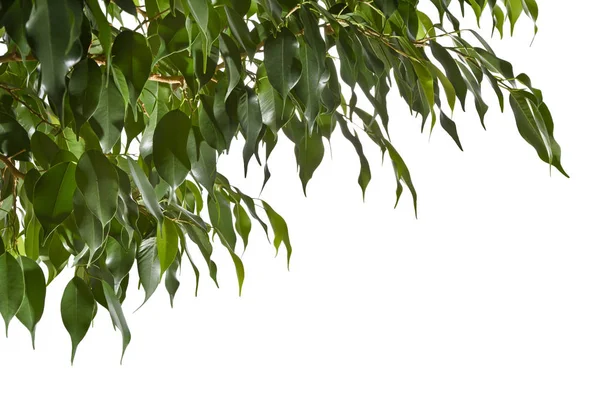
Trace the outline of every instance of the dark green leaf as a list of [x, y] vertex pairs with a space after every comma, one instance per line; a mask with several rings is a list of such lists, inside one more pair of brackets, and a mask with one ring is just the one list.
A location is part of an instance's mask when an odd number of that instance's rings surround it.
[[154, 149], [153, 156], [156, 167], [159, 175], [174, 189], [180, 185], [191, 170], [191, 165], [188, 153], [188, 138], [191, 128], [191, 124], [190, 120], [186, 114], [179, 110], [173, 110], [163, 116], [157, 125], [153, 138], [153, 145]]
[[137, 255], [137, 266], [141, 284], [145, 292], [145, 298], [143, 304], [149, 299], [159, 285], [161, 278], [161, 267], [158, 255], [156, 237], [150, 237], [141, 242]]
[[70, 162], [65, 162], [56, 165], [51, 168], [40, 177], [34, 187], [33, 204], [35, 214], [44, 229], [45, 238], [61, 223], [70, 215], [73, 209], [73, 197], [76, 188], [75, 177], [76, 165]]
[[285, 101], [289, 92], [294, 88], [299, 81], [302, 74], [302, 63], [300, 59], [300, 46], [294, 34], [288, 28], [282, 28], [276, 37], [269, 37], [265, 43], [265, 63], [264, 63], [269, 81], [273, 87], [282, 97]]
[[4, 319], [6, 330], [6, 336], [8, 336], [8, 329], [10, 321], [17, 313], [23, 301], [25, 293], [25, 282], [22, 267], [18, 262], [11, 254], [4, 252], [0, 257], [0, 313]]
[[25, 292], [23, 301], [16, 315], [19, 321], [31, 332], [32, 344], [35, 349], [35, 329], [43, 314], [45, 304], [46, 290], [46, 284], [44, 274], [42, 270], [36, 262], [26, 257], [21, 257], [20, 261], [23, 269], [25, 286]]
[[117, 67], [121, 71], [127, 82], [130, 103], [131, 107], [136, 107], [138, 99], [150, 74], [152, 65], [152, 55], [147, 45], [145, 37], [139, 33], [127, 30], [125, 30], [116, 37], [112, 48], [113, 60], [113, 66]]
[[117, 210], [117, 202], [119, 189], [118, 176], [114, 166], [103, 153], [97, 150], [88, 150], [80, 158], [76, 168], [75, 178], [77, 186], [83, 195], [88, 208], [98, 219], [104, 226], [110, 222], [114, 216]]
[[96, 308], [96, 303], [93, 295], [87, 284], [80, 277], [74, 277], [67, 285], [63, 294], [61, 302], [61, 309], [62, 321], [71, 338], [72, 347], [71, 360], [71, 364], [73, 362], [77, 348], [79, 344], [85, 336], [91, 324]]

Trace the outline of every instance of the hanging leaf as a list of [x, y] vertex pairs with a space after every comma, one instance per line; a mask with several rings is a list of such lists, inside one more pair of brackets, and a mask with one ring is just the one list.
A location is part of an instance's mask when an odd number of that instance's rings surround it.
[[63, 97], [66, 87], [66, 76], [71, 66], [78, 62], [85, 50], [78, 39], [83, 16], [82, 3], [76, 0], [36, 0], [26, 25], [28, 41], [34, 54], [41, 64], [41, 88], [48, 94], [50, 101], [57, 113], [62, 114], [63, 102]]
[[11, 254], [4, 252], [0, 257], [0, 311], [5, 323], [6, 336], [8, 336], [8, 330], [9, 324], [12, 319], [17, 313], [23, 301], [25, 293], [25, 282], [22, 267], [18, 262]]
[[296, 85], [299, 81], [302, 73], [302, 64], [300, 57], [299, 43], [294, 34], [288, 28], [282, 28], [276, 37], [269, 37], [265, 43], [265, 66], [267, 75], [272, 86], [282, 97], [285, 101], [289, 93]]
[[161, 278], [161, 265], [158, 256], [157, 245], [157, 241], [155, 237], [142, 240], [137, 255], [137, 266], [141, 284], [145, 292], [145, 297], [143, 304], [149, 299], [159, 285]]
[[45, 305], [46, 289], [46, 283], [43, 271], [36, 262], [29, 258], [21, 256], [20, 260], [23, 270], [25, 287], [25, 291], [22, 303], [16, 315], [20, 322], [30, 331], [31, 335], [33, 348], [35, 348], [35, 329], [43, 314]]
[[114, 326], [115, 326], [121, 331], [123, 344], [121, 358], [121, 364], [126, 349], [131, 339], [131, 335], [121, 307], [121, 304], [110, 285], [106, 282], [102, 281], [103, 290], [111, 317]]
[[49, 236], [52, 231], [70, 215], [73, 209], [73, 196], [76, 190], [75, 175], [76, 165], [70, 162], [63, 162], [53, 166], [38, 179], [35, 185], [33, 195], [33, 207], [37, 218], [40, 222], [44, 230], [45, 237]]
[[107, 225], [115, 215], [117, 210], [117, 202], [119, 190], [118, 176], [114, 166], [103, 153], [97, 150], [88, 150], [80, 158], [76, 168], [75, 176], [77, 187], [81, 192], [90, 211], [96, 216], [103, 226]]
[[185, 179], [187, 175], [191, 170], [191, 165], [187, 150], [188, 142], [188, 137], [191, 127], [189, 117], [179, 110], [173, 110], [163, 116], [159, 122], [154, 133], [153, 140], [154, 151], [153, 156], [158, 174], [174, 189], [180, 185]]
[[112, 59], [113, 66], [118, 68], [126, 79], [130, 103], [131, 107], [136, 107], [138, 99], [150, 74], [152, 65], [152, 55], [147, 45], [145, 37], [141, 34], [133, 31], [125, 30], [118, 35], [115, 39], [112, 47], [113, 61]]
[[73, 363], [76, 351], [79, 344], [85, 336], [91, 324], [96, 308], [96, 302], [90, 289], [84, 281], [78, 277], [74, 277], [67, 285], [64, 291], [61, 302], [61, 313], [63, 323], [71, 338], [72, 348], [71, 359], [71, 363]]
[[162, 226], [157, 233], [156, 241], [158, 257], [160, 262], [161, 275], [165, 272], [175, 260], [178, 253], [179, 246], [178, 245], [179, 236], [177, 228], [174, 222], [169, 219], [164, 219]]

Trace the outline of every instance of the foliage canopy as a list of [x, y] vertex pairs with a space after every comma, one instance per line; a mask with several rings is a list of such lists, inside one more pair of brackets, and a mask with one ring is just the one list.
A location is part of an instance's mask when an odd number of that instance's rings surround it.
[[416, 205], [417, 195], [407, 166], [388, 135], [389, 113], [386, 101], [393, 87], [428, 129], [438, 122], [462, 150], [452, 112], [472, 100], [482, 124], [488, 107], [480, 91], [485, 80], [492, 88], [502, 109], [507, 96], [519, 132], [543, 160], [566, 175], [560, 163], [560, 148], [553, 136], [553, 120], [540, 92], [525, 74], [515, 74], [510, 63], [498, 57], [477, 31], [461, 28], [461, 16], [467, 11], [493, 21], [493, 29], [502, 36], [524, 13], [535, 22], [539, 13], [535, 0], [348, 0], [1, 0], [0, 27], [6, 52], [0, 57], [0, 160], [4, 167], [0, 182], [0, 311], [7, 327], [14, 316], [33, 334], [44, 310], [46, 286], [68, 266], [74, 273], [61, 298], [62, 320], [71, 338], [73, 358], [100, 306], [108, 310], [115, 326], [122, 332], [124, 353], [131, 336], [122, 309], [134, 264], [147, 301], [163, 280], [172, 300], [179, 287], [178, 274], [185, 254], [199, 281], [198, 260], [190, 256], [191, 246], [198, 248], [216, 285], [218, 267], [211, 257], [214, 245], [223, 245], [231, 256], [241, 291], [245, 267], [236, 252], [247, 245], [253, 222], [272, 236], [274, 248], [286, 247], [288, 263], [292, 250], [285, 221], [268, 203], [243, 193], [217, 171], [218, 156], [228, 151], [233, 139], [242, 135], [244, 169], [254, 159], [264, 167], [264, 184], [269, 180], [268, 160], [282, 133], [293, 142], [303, 190], [324, 157], [324, 140], [339, 131], [354, 147], [360, 163], [358, 182], [364, 194], [372, 175], [361, 142], [370, 139], [391, 159], [396, 178], [398, 199], [406, 186]]

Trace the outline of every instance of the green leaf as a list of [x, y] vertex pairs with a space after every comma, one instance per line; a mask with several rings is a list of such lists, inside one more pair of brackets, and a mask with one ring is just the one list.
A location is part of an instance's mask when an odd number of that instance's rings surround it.
[[[220, 238], [224, 244], [235, 250], [236, 238], [231, 210], [229, 202], [220, 191], [215, 191], [214, 196], [209, 196], [207, 204], [209, 212], [210, 220], [213, 226], [220, 234]], [[216, 196], [216, 200], [212, 198]]]
[[359, 175], [358, 182], [362, 190], [363, 198], [364, 200], [366, 189], [371, 179], [371, 173], [369, 164], [364, 154], [362, 144], [359, 139], [355, 132], [353, 135], [348, 128], [347, 124], [342, 114], [336, 112], [336, 118], [338, 122], [341, 129], [343, 135], [347, 140], [351, 142], [354, 147], [356, 152], [359, 157], [361, 165]]
[[179, 259], [176, 257], [172, 263], [169, 267], [166, 272], [165, 281], [165, 285], [167, 290], [169, 294], [171, 307], [173, 307], [173, 303], [174, 297], [178, 289], [179, 289], [180, 283], [177, 277], [177, 273], [179, 269], [180, 265]]
[[157, 245], [157, 241], [156, 237], [149, 237], [141, 242], [136, 256], [137, 262], [138, 272], [141, 284], [145, 292], [145, 297], [143, 304], [150, 298], [160, 283], [161, 277], [161, 266], [158, 256]]
[[141, 195], [145, 206], [148, 210], [155, 218], [159, 224], [162, 224], [164, 218], [155, 193], [147, 177], [139, 165], [128, 157], [127, 162], [131, 176]]
[[22, 303], [16, 315], [19, 321], [31, 332], [32, 344], [35, 349], [35, 329], [43, 314], [45, 304], [46, 290], [46, 284], [44, 274], [42, 270], [36, 262], [29, 258], [21, 256], [20, 261], [22, 265], [24, 275], [25, 291]]
[[276, 37], [269, 37], [265, 42], [265, 63], [264, 63], [269, 81], [273, 87], [282, 97], [285, 102], [289, 92], [294, 88], [299, 81], [302, 74], [302, 63], [300, 59], [300, 47], [295, 35], [288, 29], [284, 27], [278, 32]]
[[453, 120], [448, 117], [444, 112], [440, 112], [440, 121], [443, 128], [451, 137], [454, 141], [461, 151], [463, 151], [462, 145], [457, 132], [456, 125]]
[[219, 42], [221, 54], [225, 62], [228, 82], [229, 82], [227, 91], [225, 97], [226, 100], [240, 81], [242, 73], [241, 57], [239, 49], [233, 40], [227, 34], [223, 33], [219, 37]]
[[88, 150], [80, 158], [76, 168], [75, 178], [77, 186], [83, 195], [87, 206], [92, 213], [96, 216], [103, 226], [107, 225], [115, 215], [117, 210], [117, 202], [119, 191], [118, 175], [114, 166], [103, 153], [97, 150]]
[[251, 221], [247, 213], [240, 203], [236, 203], [233, 212], [235, 216], [235, 228], [237, 232], [242, 239], [244, 244], [244, 250], [247, 248], [249, 235], [251, 230]]
[[165, 272], [174, 261], [178, 254], [179, 236], [177, 227], [175, 223], [169, 219], [164, 219], [162, 226], [158, 229], [156, 239], [157, 251], [160, 264], [161, 275]]
[[17, 160], [28, 161], [29, 159], [28, 153], [30, 150], [30, 140], [28, 135], [24, 128], [10, 115], [0, 111], [0, 152], [9, 157], [13, 157]]
[[314, 50], [303, 41], [300, 46], [300, 56], [302, 64], [302, 71], [301, 78], [294, 90], [303, 106], [304, 110], [304, 116], [306, 123], [306, 131], [311, 133], [321, 108], [321, 94], [329, 77], [329, 73], [325, 66], [324, 59], [321, 54]]
[[71, 364], [73, 362], [77, 348], [79, 344], [85, 336], [92, 322], [96, 307], [96, 302], [90, 289], [86, 283], [80, 278], [75, 276], [67, 285], [64, 291], [61, 302], [61, 314], [63, 323], [71, 338], [72, 347], [71, 360]]
[[130, 15], [137, 16], [137, 12], [136, 5], [133, 0], [113, 0], [115, 4], [116, 4], [124, 11], [130, 14]]
[[121, 137], [121, 132], [124, 126], [125, 112], [125, 106], [122, 100], [119, 90], [111, 78], [108, 85], [103, 85], [103, 89], [100, 97], [98, 106], [90, 119], [90, 124], [98, 138], [103, 151], [109, 153]]
[[52, 231], [70, 215], [73, 209], [73, 197], [76, 188], [75, 177], [76, 165], [70, 162], [64, 162], [53, 166], [39, 178], [34, 187], [33, 202], [34, 211], [44, 230], [44, 236], [48, 237]]
[[511, 28], [511, 36], [514, 32], [514, 27], [523, 10], [522, 0], [506, 0], [505, 2], [507, 10], [507, 15], [510, 22]]
[[202, 185], [210, 194], [212, 194], [217, 172], [217, 156], [216, 151], [205, 142], [204, 141], [200, 143], [198, 160], [193, 163], [191, 171], [193, 177], [197, 183]]
[[121, 331], [123, 344], [122, 346], [121, 363], [126, 349], [131, 339], [131, 334], [122, 310], [120, 302], [112, 288], [107, 282], [103, 281], [102, 282], [103, 291], [107, 302], [109, 312], [114, 326], [115, 326]]
[[[253, 41], [246, 22], [239, 13], [226, 5], [225, 10], [226, 16], [229, 23], [229, 27], [233, 36], [244, 49], [250, 60], [253, 60], [256, 52], [257, 44]], [[235, 7], [241, 1], [237, 0], [233, 6]]]
[[188, 138], [191, 127], [191, 123], [189, 117], [183, 112], [179, 110], [173, 110], [163, 116], [156, 127], [153, 138], [153, 158], [159, 175], [174, 189], [181, 185], [191, 170], [191, 165], [188, 153]]
[[86, 204], [85, 197], [78, 188], [73, 195], [73, 211], [75, 222], [82, 240], [87, 244], [90, 252], [90, 260], [92, 259], [95, 253], [104, 243], [107, 231], [106, 233], [103, 225], [100, 221], [89, 209]]
[[127, 82], [129, 96], [129, 100], [131, 107], [136, 107], [138, 99], [150, 74], [152, 65], [152, 55], [150, 50], [147, 45], [146, 38], [141, 34], [133, 31], [125, 30], [120, 33], [115, 39], [112, 49], [113, 59], [113, 66], [117, 67], [123, 74]]
[[296, 160], [299, 167], [299, 174], [303, 189], [304, 194], [306, 195], [306, 188], [309, 181], [322, 161], [324, 154], [324, 146], [322, 137], [318, 134], [314, 133], [311, 135], [306, 135], [301, 141], [296, 144], [295, 149]]
[[93, 59], [86, 58], [74, 66], [68, 86], [69, 101], [77, 126], [77, 132], [81, 127], [93, 115], [99, 103], [103, 85], [103, 78], [101, 69]]
[[135, 260], [137, 243], [133, 240], [129, 246], [130, 247], [126, 247], [116, 239], [110, 236], [106, 240], [106, 248], [105, 252], [106, 256], [105, 262], [107, 270], [108, 270], [113, 278], [114, 284], [113, 286], [115, 291], [117, 291], [122, 282], [129, 273]]
[[292, 248], [289, 236], [287, 224], [283, 218], [277, 213], [273, 209], [269, 204], [262, 200], [262, 203], [274, 233], [274, 237], [273, 244], [276, 250], [277, 255], [280, 246], [283, 241], [287, 251], [287, 258], [288, 270], [289, 268], [289, 264], [292, 252]]
[[41, 225], [36, 217], [32, 217], [27, 224], [25, 232], [24, 245], [26, 255], [33, 260], [37, 260], [39, 256], [40, 239]]
[[10, 1], [2, 1], [2, 8], [0, 11], [0, 26], [4, 27], [8, 36], [14, 41], [21, 54], [28, 54], [30, 51], [30, 47], [26, 37], [25, 24], [30, 15], [32, 6], [31, 2], [28, 0], [14, 0]]
[[102, 10], [97, 0], [85, 0], [90, 9], [97, 26], [98, 30], [97, 36], [100, 43], [106, 56], [107, 60], [107, 70], [110, 70], [111, 65], [111, 61], [112, 39], [112, 29], [107, 19], [105, 14]]
[[405, 183], [408, 187], [412, 195], [413, 199], [413, 205], [415, 213], [415, 218], [417, 215], [417, 194], [412, 181], [408, 168], [400, 155], [394, 147], [390, 142], [384, 139], [384, 141], [392, 162], [396, 176], [398, 187], [396, 202], [398, 202], [401, 191], [401, 181]]
[[[564, 175], [568, 177], [561, 164], [560, 157], [560, 148], [554, 139], [552, 134], [553, 124], [545, 106], [539, 108], [533, 100], [527, 96], [525, 91], [515, 90], [510, 92], [510, 102], [515, 118], [519, 132], [524, 139], [535, 149], [539, 157], [547, 163], [554, 166]], [[543, 117], [546, 113], [546, 118]]]
[[294, 109], [291, 102], [289, 101], [284, 104], [282, 97], [272, 86], [266, 76], [266, 72], [264, 66], [260, 66], [257, 73], [258, 81], [256, 86], [261, 113], [262, 115], [262, 122], [270, 128], [274, 132], [278, 132], [290, 119], [293, 115]]
[[17, 313], [23, 301], [25, 293], [25, 282], [22, 267], [18, 262], [11, 254], [4, 252], [0, 257], [0, 313], [4, 319], [6, 330], [6, 336], [8, 336], [8, 329], [10, 321]]
[[31, 152], [33, 155], [35, 160], [42, 168], [47, 169], [52, 165], [55, 158], [61, 149], [59, 147], [49, 136], [37, 130], [31, 137]]
[[240, 96], [238, 104], [237, 113], [241, 129], [246, 141], [243, 151], [244, 169], [246, 175], [248, 164], [252, 156], [255, 152], [257, 141], [263, 125], [261, 111], [257, 95], [252, 89], [246, 88], [245, 92]]
[[35, 56], [40, 63], [41, 71], [41, 88], [47, 93], [51, 103], [57, 112], [62, 116], [63, 98], [66, 87], [65, 79], [70, 67], [80, 59], [85, 51], [78, 40], [80, 28], [83, 16], [83, 11], [81, 2], [77, 0], [36, 0], [26, 26], [28, 41]]
[[446, 73], [446, 75], [454, 87], [457, 96], [461, 104], [463, 111], [465, 108], [465, 102], [467, 91], [467, 86], [456, 63], [448, 51], [442, 46], [435, 41], [430, 41], [430, 46], [433, 56], [440, 62]]

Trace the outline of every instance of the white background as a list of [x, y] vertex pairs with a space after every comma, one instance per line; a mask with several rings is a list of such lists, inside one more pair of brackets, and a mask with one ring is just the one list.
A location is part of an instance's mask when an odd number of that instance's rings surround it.
[[[392, 139], [410, 168], [419, 194], [419, 219], [415, 220], [407, 191], [394, 211], [394, 176], [388, 161], [381, 167], [377, 150], [365, 142], [374, 176], [363, 204], [357, 182], [358, 160], [351, 145], [337, 132], [332, 139], [333, 160], [327, 157], [309, 185], [307, 198], [303, 197], [290, 143], [283, 136], [270, 162], [273, 176], [262, 196], [288, 220], [294, 248], [290, 272], [286, 271], [284, 251], [276, 258], [259, 227], [254, 225], [249, 248], [243, 256], [247, 277], [242, 297], [238, 297], [233, 266], [222, 253], [218, 259], [221, 289], [216, 289], [203, 269], [199, 298], [194, 298], [192, 269], [184, 267], [183, 282], [172, 310], [163, 287], [138, 313], [131, 314], [143, 297], [132, 285], [125, 307], [133, 339], [120, 366], [120, 335], [112, 329], [107, 311], [101, 309], [92, 328], [80, 346], [73, 368], [69, 364], [70, 342], [59, 314], [60, 295], [71, 274], [67, 269], [49, 288], [45, 314], [37, 330], [37, 350], [32, 350], [28, 332], [14, 319], [7, 339], [0, 339], [0, 398], [120, 399], [124, 398], [223, 399], [600, 399], [600, 221], [598, 97], [596, 19], [600, 8], [595, 1], [562, 2], [541, 1], [539, 34], [531, 48], [532, 27], [524, 20], [517, 26], [514, 38], [491, 42], [498, 55], [513, 62], [516, 72], [527, 72], [543, 91], [556, 121], [556, 136], [563, 149], [563, 164], [572, 177], [567, 179], [538, 160], [534, 150], [520, 138], [509, 110], [502, 115], [489, 90], [486, 97], [491, 107], [484, 132], [470, 103], [466, 114], [456, 114], [465, 153], [460, 152], [441, 128], [424, 134], [394, 92], [389, 97]], [[235, 150], [233, 156], [221, 161], [221, 172], [252, 195], [258, 195], [263, 172], [256, 165], [244, 181], [240, 153]]]

